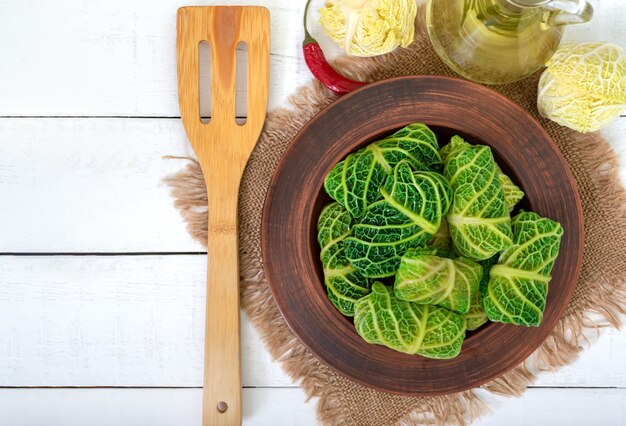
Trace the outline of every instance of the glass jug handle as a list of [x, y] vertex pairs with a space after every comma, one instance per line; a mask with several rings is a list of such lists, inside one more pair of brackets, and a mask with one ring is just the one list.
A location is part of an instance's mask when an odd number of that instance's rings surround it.
[[553, 26], [567, 25], [588, 22], [593, 16], [593, 8], [587, 0], [550, 0], [544, 6], [549, 10], [555, 11], [553, 12], [548, 20], [548, 25]]

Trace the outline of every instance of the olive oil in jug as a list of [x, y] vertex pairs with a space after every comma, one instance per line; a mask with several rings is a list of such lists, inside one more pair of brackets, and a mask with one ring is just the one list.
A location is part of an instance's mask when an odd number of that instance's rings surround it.
[[563, 34], [564, 26], [573, 23], [585, 22], [592, 18], [593, 8], [584, 0], [429, 0], [427, 7], [427, 27], [432, 44], [443, 61], [457, 73], [466, 78], [486, 84], [498, 84], [512, 82], [523, 78], [540, 69], [556, 50]]

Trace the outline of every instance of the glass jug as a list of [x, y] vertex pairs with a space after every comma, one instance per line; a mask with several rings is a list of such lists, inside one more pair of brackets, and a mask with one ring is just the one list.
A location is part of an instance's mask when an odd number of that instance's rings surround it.
[[590, 21], [593, 14], [593, 7], [585, 0], [428, 0], [426, 15], [428, 31], [432, 44], [443, 61], [457, 73], [466, 78], [486, 84], [498, 84], [511, 82], [524, 78], [541, 68], [554, 53], [560, 42], [565, 25]]

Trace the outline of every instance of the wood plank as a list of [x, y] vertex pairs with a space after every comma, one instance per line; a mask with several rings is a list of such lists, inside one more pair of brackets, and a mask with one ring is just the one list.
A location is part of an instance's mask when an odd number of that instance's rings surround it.
[[472, 424], [479, 426], [496, 426], [559, 425], [577, 426], [600, 425], [624, 425], [626, 421], [626, 413], [623, 406], [626, 401], [626, 390], [622, 389], [540, 389], [530, 389], [520, 398], [499, 398], [495, 401], [489, 397], [491, 413]]
[[[201, 389], [0, 389], [0, 417], [5, 425], [21, 426], [50, 425], [81, 426], [85, 425], [96, 426], [145, 426], [199, 425], [201, 417]], [[316, 425], [314, 405], [305, 403], [305, 394], [299, 389], [294, 388], [282, 389], [252, 388], [243, 390], [243, 424], [247, 426], [260, 425]]]
[[[0, 252], [187, 252], [205, 250], [189, 237], [162, 178], [183, 168], [185, 163], [179, 160], [163, 160], [162, 155], [194, 155], [179, 120], [160, 119], [0, 119], [0, 193], [4, 197], [0, 209]], [[621, 179], [626, 182], [626, 118], [621, 118], [604, 131], [622, 156]]]
[[[43, 258], [0, 257], [0, 383], [28, 386], [56, 383], [96, 385], [127, 382], [130, 386], [199, 386], [201, 379], [201, 364], [204, 261], [201, 256], [170, 256], [107, 258], [47, 257]], [[32, 124], [35, 120], [21, 120], [19, 124], [2, 120], [0, 127], [0, 188], [3, 198], [0, 251], [111, 251], [201, 251], [198, 244], [190, 240], [159, 178], [179, 167], [172, 162], [160, 162], [161, 154], [189, 154], [181, 126], [172, 120], [146, 120], [145, 127], [116, 120], [53, 120], [58, 124]], [[173, 18], [178, 3], [168, 0], [77, 4], [69, 0], [55, 2], [10, 0], [3, 5], [3, 24], [0, 28], [0, 54], [12, 61], [0, 60], [0, 115], [177, 116]], [[6, 424], [176, 425], [197, 424], [200, 417], [201, 389], [4, 389], [0, 391], [0, 416]], [[626, 424], [625, 389], [531, 389], [523, 398], [498, 402], [494, 414], [475, 424], [484, 425], [566, 424], [571, 425]], [[249, 1], [271, 5], [274, 32], [270, 107], [281, 104], [297, 85], [306, 83], [310, 77], [300, 58], [300, 4], [285, 0]], [[626, 374], [622, 358], [626, 345], [626, 334], [611, 329], [575, 364], [558, 373], [542, 375], [538, 384], [560, 386], [625, 386]], [[315, 424], [313, 403], [305, 404], [303, 392], [296, 388], [276, 389], [244, 389], [244, 425]], [[245, 317], [242, 326], [244, 384], [253, 385], [291, 386], [289, 380], [270, 359]], [[597, 0], [594, 23], [569, 29], [565, 39], [614, 41], [623, 46], [626, 39], [625, 3]], [[622, 151], [626, 152], [621, 122], [607, 131]], [[105, 216], [94, 213], [102, 208], [108, 212]]]
[[185, 163], [180, 160], [163, 160], [162, 155], [190, 156], [193, 152], [185, 136], [180, 120], [84, 119], [0, 119], [0, 192], [3, 196], [3, 202], [0, 206], [0, 232], [3, 236], [0, 246], [1, 252], [119, 252], [202, 251], [203, 247], [190, 238], [162, 179], [184, 167]]
[[[0, 419], [13, 426], [33, 426], [55, 424], [62, 424], [66, 426], [111, 426], [142, 426], [148, 424], [152, 426], [189, 426], [198, 424], [201, 410], [201, 389], [131, 389], [0, 389]], [[552, 424], [574, 426], [603, 425], [626, 425], [626, 389], [531, 389], [522, 398], [502, 399], [491, 401], [491, 412], [472, 424], [479, 426], [524, 426], [533, 424], [542, 425]], [[299, 426], [316, 425], [314, 400], [306, 403], [302, 390], [294, 388], [249, 388], [243, 390], [243, 425], [248, 426]]]
[[[0, 116], [45, 116], [50, 115], [93, 116], [179, 116], [176, 89], [175, 32], [175, 11], [182, 3], [174, 0], [139, 0], [131, 2], [124, 0], [110, 0], [105, 3], [85, 2], [78, 5], [73, 0], [43, 1], [8, 0], [3, 3], [3, 23], [0, 27], [0, 51], [2, 59], [0, 70]], [[295, 88], [309, 81], [310, 75], [303, 62], [300, 49], [302, 36], [301, 19], [303, 3], [286, 0], [248, 0], [247, 4], [270, 6], [272, 17], [272, 50], [270, 93], [270, 108], [280, 105]], [[596, 7], [596, 15], [591, 23], [568, 28], [565, 40], [595, 40], [610, 41], [624, 45], [626, 41], [626, 4], [612, 0], [591, 0]], [[339, 49], [333, 47], [327, 37], [318, 37], [330, 56], [337, 56]], [[315, 19], [311, 19], [313, 34], [321, 35]], [[188, 0], [185, 5], [205, 4], [200, 0]], [[221, 4], [239, 4], [239, 0], [222, 0]], [[245, 109], [240, 108], [238, 114], [245, 114]], [[202, 83], [208, 81], [205, 71]], [[317, 6], [324, 1], [316, 0]], [[238, 97], [243, 101], [243, 92]]]
[[[0, 386], [198, 386], [202, 385], [206, 267], [205, 256], [45, 257], [0, 257], [0, 323], [3, 331], [0, 335]], [[245, 385], [261, 385], [265, 383], [280, 385], [292, 383], [270, 359], [244, 314], [242, 329], [243, 374]]]
[[[10, 0], [3, 4], [3, 24], [0, 28], [0, 50], [3, 58], [11, 58], [11, 62], [4, 60], [0, 69], [0, 116], [26, 115], [115, 116], [179, 116], [176, 85], [175, 26], [175, 12], [183, 3], [173, 0], [139, 1], [112, 0], [104, 4], [88, 2], [77, 5], [73, 0], [61, 0], [54, 4], [41, 0], [25, 3], [19, 0]], [[272, 29], [270, 103], [272, 108], [282, 103], [293, 89], [309, 80], [309, 73], [300, 57], [302, 33], [300, 14], [301, 4], [288, 1], [276, 1], [250, 0], [245, 3], [252, 5], [268, 5], [271, 11]], [[238, 94], [238, 115], [245, 115], [245, 93], [240, 90]], [[204, 5], [206, 1], [190, 0], [183, 5]], [[208, 86], [208, 73], [205, 69], [200, 83]], [[236, 0], [222, 0], [221, 5], [241, 4]]]
[[[0, 386], [164, 386], [193, 387], [202, 385], [204, 302], [206, 267], [204, 256], [0, 256], [0, 322]], [[594, 346], [583, 354], [577, 363], [558, 372], [541, 374], [537, 386], [626, 386], [626, 366], [622, 356], [626, 351], [626, 332], [607, 329]], [[242, 360], [244, 386], [294, 386], [292, 382], [271, 359], [245, 314], [242, 318]]]

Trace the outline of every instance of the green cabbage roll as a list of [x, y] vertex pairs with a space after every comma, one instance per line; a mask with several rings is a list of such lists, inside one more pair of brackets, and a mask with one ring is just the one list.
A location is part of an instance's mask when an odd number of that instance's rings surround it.
[[424, 246], [440, 226], [442, 220], [450, 206], [452, 192], [445, 178], [438, 173], [433, 172], [413, 171], [409, 162], [404, 160], [397, 164], [392, 175], [387, 180], [381, 191], [383, 199], [370, 205], [352, 229], [352, 236], [345, 239], [345, 248], [346, 256], [357, 270], [366, 277], [378, 278], [394, 275], [399, 265], [401, 256], [410, 248]]
[[511, 225], [509, 211], [505, 201], [503, 186], [498, 176], [497, 169], [491, 150], [488, 146], [479, 145], [473, 146], [468, 144], [459, 137], [455, 135], [449, 144], [442, 149], [444, 156], [444, 175], [449, 182], [453, 192], [453, 202], [446, 218], [454, 247], [459, 254], [473, 260], [485, 260], [512, 245]]
[[318, 239], [321, 249], [320, 256], [323, 266], [324, 280], [329, 300], [345, 316], [354, 316], [354, 305], [356, 301], [370, 292], [371, 282], [356, 271], [345, 256], [344, 247], [344, 239], [350, 235], [350, 230], [353, 218], [339, 203], [331, 203], [324, 208], [318, 220]]
[[441, 359], [455, 358], [459, 353], [465, 336], [466, 320], [460, 315], [441, 307], [430, 305], [425, 305], [399, 300], [393, 294], [392, 289], [379, 282], [375, 282], [372, 287], [372, 292], [368, 295], [357, 301], [354, 322], [358, 334], [369, 343], [383, 345], [397, 351], [409, 354], [415, 354], [430, 358]]
[[488, 317], [492, 321], [528, 326], [539, 326], [542, 322], [553, 266], [558, 255], [563, 229], [558, 222], [542, 217], [535, 213], [521, 211], [512, 221], [514, 245], [502, 253], [497, 264], [491, 268], [487, 291], [483, 296], [484, 307]]
[[430, 249], [410, 250], [403, 256], [395, 279], [394, 294], [400, 299], [421, 304], [432, 304], [444, 307], [458, 313], [463, 314], [468, 312], [472, 301], [479, 292], [479, 286], [482, 276], [482, 267], [476, 262], [462, 258], [450, 259], [438, 256], [438, 251]]
[[433, 171], [441, 171], [442, 164], [435, 135], [425, 124], [415, 123], [407, 126], [385, 139], [373, 143], [350, 155], [344, 160], [335, 165], [325, 179], [324, 188], [331, 197], [342, 205], [355, 217], [360, 217], [368, 206], [378, 200], [382, 199], [380, 189], [397, 164], [403, 160], [408, 161], [414, 170]]
[[[496, 172], [503, 187], [505, 201], [508, 211], [511, 212], [524, 196], [524, 192], [514, 183], [510, 177], [503, 173], [503, 172], [496, 162]], [[442, 158], [448, 158], [452, 155], [464, 149], [471, 148], [472, 145], [468, 143], [458, 136], [454, 136], [451, 140], [451, 143], [448, 144], [441, 149], [441, 154]]]

